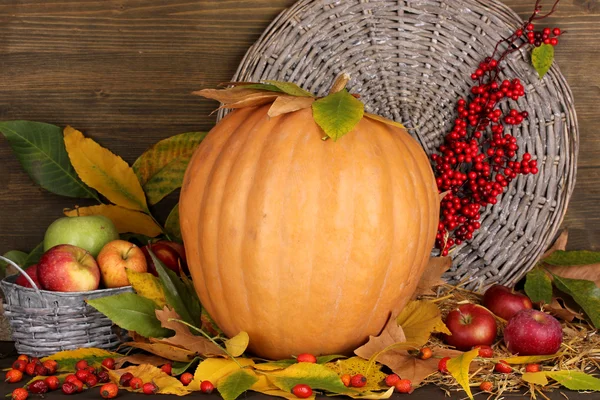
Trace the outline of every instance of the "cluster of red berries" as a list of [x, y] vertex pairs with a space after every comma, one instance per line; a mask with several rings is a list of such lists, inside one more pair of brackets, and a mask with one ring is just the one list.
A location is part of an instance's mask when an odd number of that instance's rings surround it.
[[[557, 37], [562, 34], [559, 28], [546, 28], [539, 32], [534, 31], [533, 20], [542, 18], [538, 16], [541, 7], [538, 2], [533, 16], [510, 37], [499, 42], [493, 54], [480, 63], [470, 78], [475, 82], [471, 88], [469, 98], [459, 99], [456, 107], [457, 115], [451, 131], [445, 135], [443, 142], [432, 157], [439, 193], [446, 193], [441, 202], [440, 218], [435, 245], [447, 257], [450, 248], [472, 238], [475, 231], [479, 229], [482, 210], [487, 206], [496, 204], [498, 196], [502, 194], [507, 186], [519, 175], [538, 174], [538, 164], [529, 153], [523, 153], [520, 160], [516, 159], [519, 148], [516, 139], [507, 128], [521, 124], [529, 116], [528, 112], [513, 107], [505, 112], [499, 106], [503, 100], [516, 101], [526, 94], [520, 79], [500, 80], [501, 64], [507, 55], [530, 43], [537, 46], [545, 43], [556, 45], [558, 41]], [[499, 53], [499, 45], [506, 41], [509, 45], [505, 51]]]

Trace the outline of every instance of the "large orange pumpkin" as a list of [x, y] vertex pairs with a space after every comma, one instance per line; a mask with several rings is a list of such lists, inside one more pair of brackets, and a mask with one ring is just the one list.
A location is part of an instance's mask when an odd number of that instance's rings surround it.
[[409, 301], [426, 265], [435, 240], [439, 208], [438, 193], [428, 158], [421, 147], [404, 129], [363, 117], [353, 131], [336, 141], [322, 141], [323, 132], [314, 121], [310, 108], [270, 118], [267, 106], [235, 110], [212, 129], [194, 154], [186, 173], [180, 200], [180, 221], [190, 269], [201, 302], [222, 330], [230, 337], [244, 330], [250, 335], [250, 350], [262, 357], [280, 359], [306, 352], [320, 354], [348, 353], [381, 331], [392, 310], [401, 308]]

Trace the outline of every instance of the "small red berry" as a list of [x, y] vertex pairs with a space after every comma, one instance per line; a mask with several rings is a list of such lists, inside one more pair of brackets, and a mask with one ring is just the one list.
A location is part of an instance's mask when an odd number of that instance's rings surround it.
[[512, 367], [504, 361], [502, 360], [499, 361], [501, 362], [496, 363], [494, 368], [495, 372], [504, 373], [511, 373], [512, 371]]
[[531, 31], [533, 31], [534, 27], [534, 25], [530, 23], [530, 25], [529, 23], [526, 27], [526, 30]]
[[75, 379], [70, 382], [71, 383], [76, 386], [76, 389], [78, 393], [82, 392], [84, 388], [84, 383], [78, 379]]
[[26, 400], [28, 397], [28, 392], [26, 389], [22, 388], [18, 388], [14, 389], [11, 395], [11, 399], [14, 400]]
[[190, 384], [194, 377], [194, 375], [188, 372], [186, 372], [182, 374], [179, 379], [182, 383], [184, 386], [188, 386]]
[[552, 33], [556, 36], [558, 36], [562, 34], [562, 32], [560, 28], [554, 28], [552, 31]]
[[104, 371], [99, 371], [97, 375], [99, 384], [100, 383], [107, 383], [111, 380], [110, 379], [108, 372]]
[[75, 366], [76, 368], [76, 370], [80, 370], [84, 369], [88, 367], [88, 363], [87, 360], [82, 359], [77, 362]]
[[44, 379], [44, 380], [48, 386], [49, 390], [57, 390], [60, 386], [60, 380], [55, 376], [51, 376]]
[[37, 380], [28, 385], [28, 390], [30, 393], [39, 394], [43, 394], [47, 392], [48, 392], [48, 386], [44, 380]]
[[539, 372], [541, 369], [539, 364], [527, 364], [526, 367], [526, 372]]
[[421, 360], [426, 360], [432, 357], [433, 354], [431, 349], [428, 347], [424, 347], [419, 351], [418, 358], [423, 359]]
[[48, 369], [48, 373], [51, 375], [53, 375], [58, 369], [58, 363], [54, 360], [47, 360], [42, 363], [42, 364], [44, 367]]
[[489, 358], [493, 357], [494, 353], [493, 349], [489, 346], [485, 345], [478, 345], [473, 348], [475, 348], [479, 349], [478, 353], [479, 357], [485, 358]]
[[97, 369], [92, 366], [88, 366], [88, 367], [84, 369], [90, 374], [94, 374], [95, 375], [97, 371], [95, 370]]
[[105, 399], [111, 399], [117, 397], [118, 393], [118, 386], [114, 383], [108, 383], [102, 386], [101, 385], [100, 391], [101, 397]]
[[39, 376], [49, 376], [50, 374], [49, 370], [47, 368], [40, 364], [37, 364], [35, 367], [35, 374]]
[[27, 364], [25, 369], [25, 373], [30, 376], [35, 376], [36, 364], [34, 363], [31, 363]]
[[214, 390], [214, 386], [212, 383], [212, 382], [206, 380], [201, 382], [200, 388], [203, 393], [210, 394]]
[[400, 378], [397, 374], [393, 373], [394, 374], [387, 375], [385, 379], [385, 384], [389, 387], [393, 387], [400, 379]]
[[80, 369], [76, 371], [75, 375], [77, 379], [83, 382], [86, 380], [86, 379], [90, 374], [88, 370], [86, 369]]
[[301, 398], [307, 398], [311, 396], [313, 392], [310, 386], [305, 384], [297, 384], [292, 388], [292, 392], [296, 397]]
[[90, 374], [90, 376], [89, 374], [85, 380], [86, 387], [87, 386], [89, 388], [96, 386], [99, 382], [98, 378], [96, 375]]
[[142, 390], [143, 393], [148, 395], [152, 395], [156, 393], [158, 391], [158, 387], [152, 382], [148, 382], [143, 385]]
[[69, 395], [73, 394], [77, 392], [77, 386], [74, 384], [70, 382], [66, 382], [62, 384], [61, 390], [64, 394]]
[[68, 382], [71, 383], [76, 380], [77, 380], [77, 378], [74, 374], [70, 374], [65, 377], [64, 382]]
[[119, 380], [119, 382], [120, 386], [127, 387], [128, 387], [132, 378], [134, 378], [133, 374], [129, 372], [125, 372], [127, 373], [122, 374]]
[[348, 374], [343, 374], [340, 378], [345, 386], [348, 387], [351, 385], [351, 376]]
[[133, 377], [129, 382], [129, 386], [135, 390], [140, 389], [141, 389], [144, 383], [139, 377]]
[[411, 393], [413, 390], [411, 381], [407, 379], [400, 379], [395, 385], [395, 390], [400, 393]]
[[29, 362], [31, 363], [38, 364], [42, 364], [39, 358], [35, 357], [31, 357]]
[[441, 359], [438, 364], [438, 371], [442, 373], [443, 374], [448, 374], [447, 363], [451, 358], [449, 357], [445, 357]]
[[102, 361], [102, 366], [106, 368], [106, 369], [113, 370], [115, 369], [115, 360], [112, 358], [107, 358]]
[[493, 386], [492, 382], [486, 381], [485, 381], [481, 383], [479, 387], [480, 389], [481, 390], [485, 392], [492, 392], [493, 388]]
[[25, 369], [27, 364], [25, 361], [21, 360], [16, 360], [12, 365], [12, 369], [18, 370], [21, 372], [25, 372]]
[[22, 372], [16, 369], [11, 369], [13, 370], [9, 370], [6, 374], [5, 382], [12, 383], [16, 383], [22, 380], [23, 376]]
[[30, 362], [30, 360], [28, 356], [26, 355], [19, 355], [17, 359], [18, 360], [24, 361], [26, 364]]
[[364, 375], [360, 374], [357, 374], [351, 377], [351, 385], [352, 387], [356, 387], [358, 388], [363, 387], [366, 385], [367, 379]]
[[170, 363], [168, 363], [161, 366], [161, 370], [167, 374], [168, 375], [172, 375], [172, 364]]
[[302, 353], [297, 356], [297, 362], [299, 362], [316, 363], [317, 361], [316, 357], [314, 355], [307, 353]]
[[558, 39], [554, 38], [550, 38], [549, 40], [549, 44], [553, 46], [559, 45], [558, 44]]

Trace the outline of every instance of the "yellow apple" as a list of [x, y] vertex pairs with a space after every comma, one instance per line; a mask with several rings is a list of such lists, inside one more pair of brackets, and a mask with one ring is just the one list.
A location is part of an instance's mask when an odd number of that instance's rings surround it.
[[147, 265], [145, 256], [141, 249], [134, 244], [123, 240], [115, 240], [106, 244], [101, 250], [97, 257], [97, 262], [100, 270], [102, 281], [107, 288], [113, 288], [126, 286], [130, 285], [127, 277], [126, 268], [136, 272], [147, 272]]

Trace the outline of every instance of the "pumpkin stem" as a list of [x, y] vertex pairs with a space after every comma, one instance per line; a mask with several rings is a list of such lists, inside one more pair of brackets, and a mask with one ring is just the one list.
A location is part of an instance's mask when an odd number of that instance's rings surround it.
[[345, 88], [350, 79], [350, 75], [348, 73], [344, 72], [342, 74], [337, 77], [331, 88], [329, 92], [329, 94], [337, 93]]

